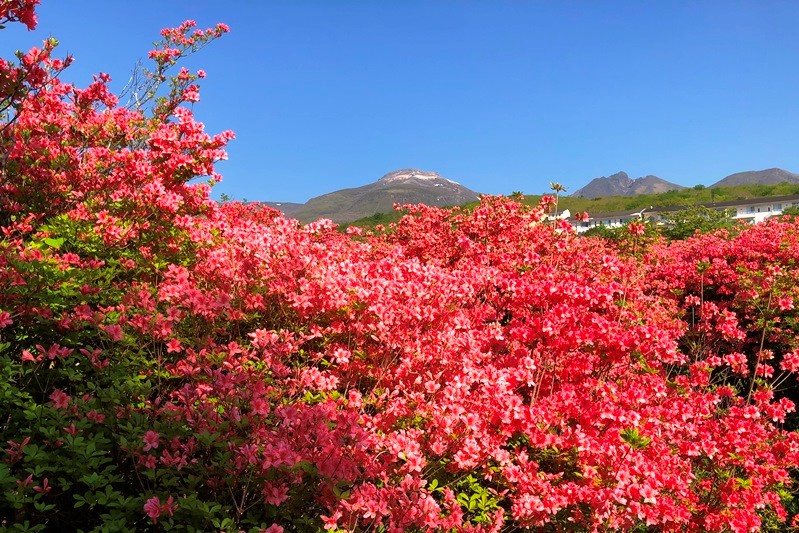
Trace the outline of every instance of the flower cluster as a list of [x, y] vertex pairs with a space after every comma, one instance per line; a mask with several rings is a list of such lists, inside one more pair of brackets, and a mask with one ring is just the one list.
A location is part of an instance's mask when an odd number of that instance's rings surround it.
[[4, 24], [10, 22], [20, 22], [26, 26], [29, 30], [34, 30], [37, 24], [37, 19], [35, 9], [40, 0], [0, 0], [0, 24]]

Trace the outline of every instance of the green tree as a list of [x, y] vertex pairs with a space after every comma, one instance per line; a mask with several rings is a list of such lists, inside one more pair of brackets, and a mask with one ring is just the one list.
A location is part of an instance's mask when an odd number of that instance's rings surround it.
[[584, 232], [582, 236], [589, 237], [598, 237], [602, 238], [616, 241], [622, 239], [621, 231], [616, 228], [611, 228], [607, 226], [602, 225], [598, 225], [591, 228]]
[[783, 216], [784, 215], [788, 215], [796, 217], [799, 216], [799, 206], [791, 206], [782, 211]]
[[723, 229], [733, 229], [736, 223], [731, 214], [728, 210], [717, 210], [702, 206], [693, 206], [664, 215], [666, 226], [662, 234], [671, 240], [680, 240], [693, 236], [696, 232], [707, 233]]

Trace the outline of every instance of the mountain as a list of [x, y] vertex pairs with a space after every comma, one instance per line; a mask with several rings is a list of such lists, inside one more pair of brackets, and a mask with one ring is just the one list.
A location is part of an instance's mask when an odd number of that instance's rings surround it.
[[652, 175], [632, 179], [623, 171], [607, 177], [595, 178], [584, 187], [574, 192], [571, 196], [576, 197], [593, 198], [615, 196], [632, 196], [644, 194], [655, 194], [674, 190], [685, 189], [685, 187], [672, 183]]
[[289, 202], [263, 202], [263, 204], [267, 206], [280, 211], [288, 217], [292, 217], [295, 212], [305, 204]]
[[792, 183], [799, 183], [799, 174], [795, 174], [779, 168], [774, 168], [758, 171], [749, 171], [741, 172], [730, 175], [711, 185], [711, 187], [717, 187], [734, 186], [754, 183], [771, 185], [785, 182]]
[[447, 206], [461, 205], [478, 199], [478, 193], [463, 186], [436, 173], [413, 169], [404, 169], [388, 173], [375, 182], [364, 186], [339, 190], [310, 199], [304, 204], [270, 202], [266, 204], [281, 211], [288, 216], [306, 223], [322, 218], [328, 218], [338, 223], [347, 222], [382, 212], [392, 212], [394, 203], [407, 204], [423, 204], [431, 206]]

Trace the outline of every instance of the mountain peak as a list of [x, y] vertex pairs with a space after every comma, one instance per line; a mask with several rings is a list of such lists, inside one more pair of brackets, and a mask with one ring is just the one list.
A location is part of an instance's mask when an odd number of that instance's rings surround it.
[[732, 174], [711, 185], [711, 187], [737, 186], [751, 183], [766, 184], [778, 184], [783, 182], [794, 183], [799, 183], [799, 175], [790, 172], [779, 168], [772, 168], [758, 171], [748, 171]]
[[380, 182], [391, 182], [404, 181], [412, 179], [423, 180], [433, 180], [438, 179], [447, 181], [451, 183], [456, 183], [445, 178], [434, 172], [427, 171], [416, 169], [401, 169], [386, 174], [377, 181]]
[[312, 198], [304, 204], [294, 204], [283, 206], [273, 205], [288, 215], [303, 222], [310, 222], [319, 218], [328, 218], [337, 223], [347, 222], [378, 213], [392, 212], [394, 204], [423, 204], [431, 206], [448, 206], [461, 205], [479, 199], [478, 193], [463, 186], [436, 173], [417, 169], [402, 169], [390, 172], [375, 182], [358, 187], [343, 189]]
[[582, 188], [574, 192], [572, 196], [577, 197], [594, 198], [612, 196], [632, 196], [643, 194], [661, 193], [672, 190], [685, 188], [652, 175], [632, 179], [623, 170], [609, 176], [594, 179]]

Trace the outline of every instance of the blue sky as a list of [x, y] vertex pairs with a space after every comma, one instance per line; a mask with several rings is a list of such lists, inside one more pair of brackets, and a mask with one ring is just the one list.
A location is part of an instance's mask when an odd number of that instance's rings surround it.
[[229, 159], [218, 167], [225, 177], [215, 192], [252, 200], [302, 201], [329, 191], [366, 184], [395, 169], [410, 167], [435, 171], [482, 193], [545, 192], [553, 179], [575, 190], [591, 179], [623, 170], [635, 177], [651, 174], [685, 185], [709, 184], [733, 172], [778, 167], [799, 173], [799, 3], [759, 1], [647, 2], [407, 1], [192, 1], [42, 0], [39, 30], [30, 33], [12, 25], [0, 32], [0, 54], [6, 58], [14, 49], [26, 49], [50, 34], [61, 40], [61, 51], [77, 58], [67, 78], [84, 86], [97, 71], [111, 73], [117, 88], [124, 84], [135, 61], [144, 56], [161, 28], [194, 18], [202, 27], [225, 21], [233, 31], [192, 58], [188, 66], [208, 71], [195, 112], [211, 132], [233, 129], [238, 137], [229, 145]]

